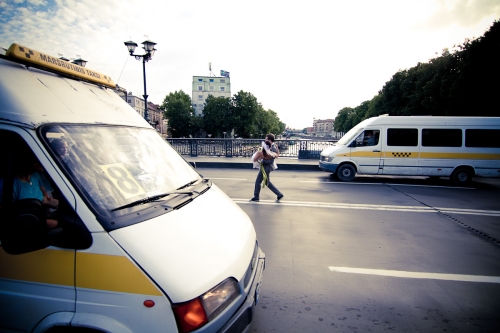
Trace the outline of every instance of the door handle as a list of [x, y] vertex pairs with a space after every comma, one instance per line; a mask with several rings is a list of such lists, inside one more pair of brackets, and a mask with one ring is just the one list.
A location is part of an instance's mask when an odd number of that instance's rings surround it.
[[373, 150], [373, 152], [382, 152], [379, 150]]

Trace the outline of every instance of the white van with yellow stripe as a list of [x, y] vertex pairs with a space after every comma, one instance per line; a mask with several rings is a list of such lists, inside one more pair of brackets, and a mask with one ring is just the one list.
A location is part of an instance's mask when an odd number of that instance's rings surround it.
[[456, 184], [461, 185], [469, 183], [473, 177], [500, 177], [500, 118], [462, 117], [404, 116], [380, 116], [364, 120], [349, 131], [334, 145], [321, 152], [319, 166], [322, 170], [333, 173], [342, 181], [352, 181], [356, 174], [402, 175], [440, 177], [450, 177]]
[[112, 90], [115, 86], [110, 77], [13, 43], [0, 59], [0, 332], [242, 332], [248, 330], [259, 294], [266, 257], [258, 245], [254, 227], [249, 217], [212, 182], [204, 178], [188, 163], [135, 111]]

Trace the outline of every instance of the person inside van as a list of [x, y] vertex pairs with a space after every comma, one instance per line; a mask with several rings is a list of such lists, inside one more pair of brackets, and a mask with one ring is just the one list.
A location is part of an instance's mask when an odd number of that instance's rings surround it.
[[377, 131], [367, 130], [366, 132], [365, 130], [364, 141], [364, 146], [373, 146], [378, 144], [378, 136], [379, 132]]
[[69, 153], [67, 141], [61, 138], [56, 138], [51, 141], [51, 145], [52, 145], [55, 151], [62, 160], [66, 162], [68, 158], [68, 153]]
[[[46, 189], [50, 184], [43, 174], [42, 172], [37, 171], [37, 165], [40, 170], [41, 167], [39, 163], [34, 156], [25, 156], [17, 161], [16, 173], [13, 184], [13, 199], [14, 201], [31, 198], [40, 200], [45, 208], [54, 209], [58, 207], [58, 200], [53, 198], [49, 192], [51, 192], [51, 187]], [[47, 227], [50, 229], [54, 228], [58, 225], [58, 221], [52, 218], [47, 218]]]

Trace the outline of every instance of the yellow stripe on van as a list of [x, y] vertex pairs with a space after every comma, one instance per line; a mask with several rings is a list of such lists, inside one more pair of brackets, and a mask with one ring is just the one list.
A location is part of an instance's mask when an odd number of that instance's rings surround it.
[[15, 43], [9, 47], [6, 53], [6, 56], [12, 58], [22, 61], [22, 62], [49, 69], [64, 74], [79, 78], [84, 80], [103, 85], [108, 87], [115, 88], [116, 86], [111, 77], [78, 65], [72, 63], [68, 61], [62, 60]]
[[158, 296], [162, 296], [162, 293], [138, 267], [126, 257], [120, 256], [78, 252], [77, 254], [76, 285], [78, 287], [92, 289], [120, 292]]
[[45, 249], [23, 254], [13, 255], [7, 254], [0, 246], [0, 278], [50, 284], [70, 286], [74, 286], [74, 251], [68, 250], [53, 250]]
[[500, 160], [500, 154], [494, 154], [472, 153], [453, 153], [433, 152], [420, 152], [420, 158], [437, 159], [464, 159], [487, 160]]
[[[360, 157], [375, 158], [380, 158], [381, 156], [381, 152], [363, 151], [353, 151], [355, 152], [351, 152], [351, 157]], [[342, 156], [342, 154], [340, 154], [336, 156]]]

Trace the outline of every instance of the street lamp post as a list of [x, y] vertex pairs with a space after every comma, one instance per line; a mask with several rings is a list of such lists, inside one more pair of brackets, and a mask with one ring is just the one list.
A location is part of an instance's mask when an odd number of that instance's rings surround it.
[[157, 44], [151, 41], [147, 40], [142, 43], [144, 49], [146, 53], [142, 55], [138, 55], [134, 54], [135, 49], [138, 45], [135, 42], [131, 41], [124, 42], [125, 46], [126, 45], [131, 56], [135, 57], [135, 59], [141, 61], [142, 58], [143, 68], [144, 93], [143, 95], [145, 104], [144, 119], [149, 123], [148, 109], [147, 97], [148, 97], [147, 93], [146, 84], [146, 76], [145, 63], [151, 60], [156, 50], [154, 47]]

